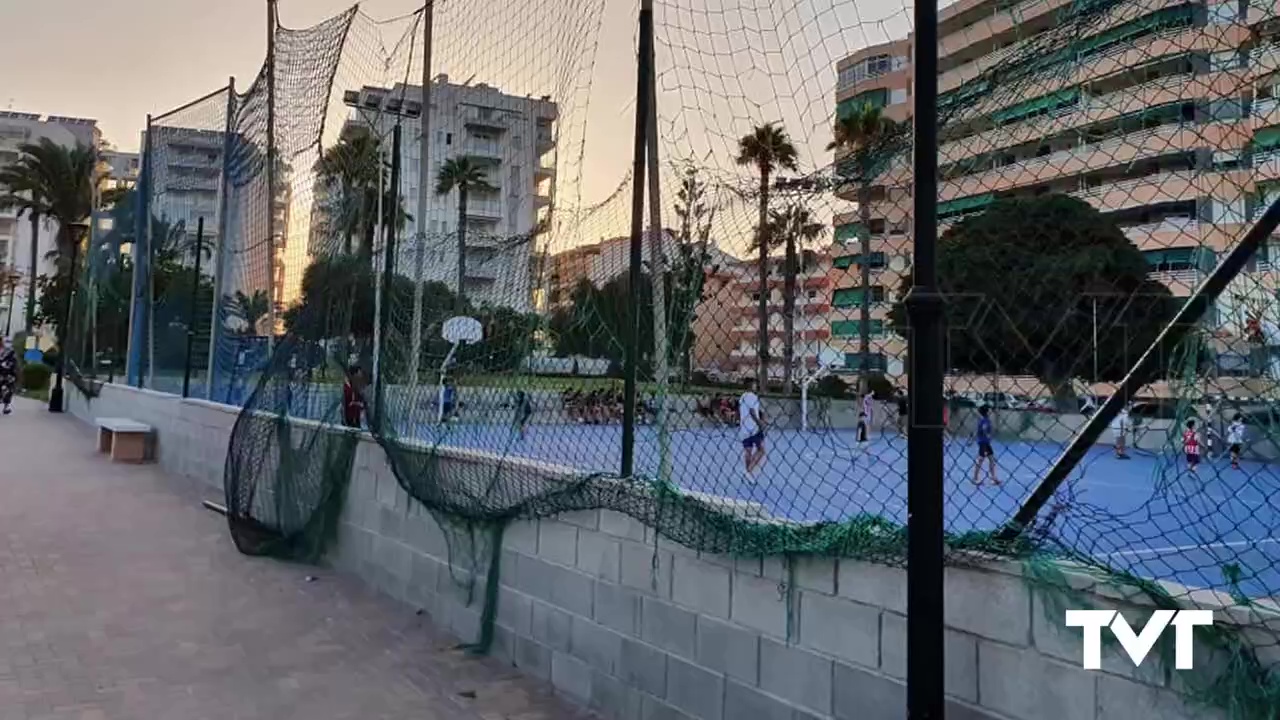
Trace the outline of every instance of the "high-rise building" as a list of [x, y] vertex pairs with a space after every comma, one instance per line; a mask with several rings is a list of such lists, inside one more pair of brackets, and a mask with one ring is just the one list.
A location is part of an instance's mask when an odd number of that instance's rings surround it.
[[448, 77], [440, 74], [431, 87], [428, 198], [426, 217], [418, 217], [420, 117], [392, 113], [389, 101], [422, 103], [422, 87], [399, 84], [390, 89], [365, 87], [358, 92], [358, 110], [352, 110], [351, 122], [372, 123], [387, 144], [394, 124], [402, 124], [401, 179], [402, 202], [409, 219], [399, 231], [400, 244], [395, 260], [398, 273], [413, 278], [419, 258], [415, 240], [420, 230], [426, 235], [421, 258], [425, 280], [442, 282], [457, 290], [457, 260], [458, 190], [443, 195], [436, 192], [437, 178], [444, 161], [466, 157], [482, 167], [490, 190], [473, 190], [469, 193], [466, 220], [466, 294], [473, 303], [501, 305], [521, 310], [532, 309], [534, 290], [531, 265], [537, 241], [534, 230], [549, 226], [555, 183], [555, 125], [558, 109], [549, 97], [534, 98], [509, 95], [482, 83], [474, 85], [450, 83]]
[[[1063, 23], [1069, 0], [960, 0], [939, 11], [939, 104], [957, 93], [972, 93], [962, 121], [944, 118], [939, 137], [940, 229], [1000, 198], [1063, 192], [1079, 197], [1113, 219], [1147, 257], [1153, 275], [1178, 295], [1186, 295], [1280, 191], [1280, 53], [1272, 9], [1233, 1], [1125, 0], [1081, 24], [1067, 52], [1028, 52], [1037, 37]], [[887, 330], [888, 313], [911, 261], [911, 178], [906, 165], [884, 172], [871, 189], [869, 228], [861, 228], [854, 189], [841, 196], [851, 204], [836, 217], [831, 330], [852, 371], [859, 367], [860, 232], [869, 232], [872, 310], [871, 368], [899, 375], [906, 341]], [[886, 117], [901, 121], [911, 117], [912, 36], [867, 48], [837, 62], [837, 115], [864, 104], [879, 106]], [[1216, 321], [1226, 334], [1239, 333], [1242, 308], [1258, 288], [1275, 288], [1274, 278], [1251, 273], [1218, 303]], [[1016, 82], [1022, 93], [987, 86], [983, 73], [999, 65], [1002, 71], [1035, 67]], [[1265, 268], [1274, 250], [1258, 259]]]
[[[697, 311], [705, 321], [696, 328], [698, 354], [702, 357], [718, 357], [712, 364], [718, 365], [726, 341], [729, 347], [729, 367], [706, 367], [736, 374], [740, 377], [754, 377], [758, 367], [760, 278], [758, 261], [754, 260], [739, 260], [722, 266], [708, 283], [709, 294], [703, 302], [710, 305]], [[797, 377], [814, 368], [827, 355], [832, 332], [829, 316], [831, 308], [831, 257], [826, 254], [805, 250], [800, 252], [792, 337]], [[770, 379], [779, 381], [785, 376], [784, 367], [785, 332], [784, 309], [785, 258], [773, 255], [770, 259], [767, 278], [768, 296], [766, 300]]]
[[[58, 225], [50, 219], [41, 217], [33, 249], [32, 227], [27, 214], [19, 218], [17, 209], [0, 209], [0, 267], [11, 268], [22, 276], [13, 294], [0, 293], [0, 331], [7, 327], [13, 332], [24, 328], [27, 304], [36, 300], [28, 296], [30, 275], [52, 275], [57, 269], [48, 254], [54, 249]], [[96, 147], [102, 139], [95, 120], [60, 116], [45, 116], [35, 113], [0, 111], [0, 167], [19, 160], [21, 145], [46, 139], [66, 147], [81, 145]], [[51, 328], [37, 329], [37, 343], [45, 348], [54, 342]], [[33, 256], [37, 267], [31, 268]]]

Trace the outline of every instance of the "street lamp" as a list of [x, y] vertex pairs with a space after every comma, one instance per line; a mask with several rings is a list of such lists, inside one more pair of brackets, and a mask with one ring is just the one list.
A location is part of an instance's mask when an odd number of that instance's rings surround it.
[[69, 224], [72, 236], [70, 266], [68, 270], [68, 281], [64, 296], [65, 307], [62, 320], [58, 329], [58, 359], [54, 386], [49, 396], [49, 412], [60, 413], [64, 411], [64, 391], [63, 387], [68, 351], [66, 342], [72, 315], [72, 307], [76, 278], [76, 269], [80, 242], [87, 236], [90, 226], [88, 220], [80, 220]]

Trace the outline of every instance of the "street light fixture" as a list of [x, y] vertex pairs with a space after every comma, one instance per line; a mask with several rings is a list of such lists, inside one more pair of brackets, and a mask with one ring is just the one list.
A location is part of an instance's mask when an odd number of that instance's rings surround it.
[[64, 294], [64, 314], [58, 329], [58, 359], [54, 386], [49, 396], [49, 412], [60, 413], [64, 411], [64, 378], [68, 352], [67, 340], [72, 314], [72, 308], [76, 279], [76, 269], [80, 243], [87, 236], [90, 226], [86, 219], [69, 223], [72, 235], [70, 266], [68, 270], [68, 282]]

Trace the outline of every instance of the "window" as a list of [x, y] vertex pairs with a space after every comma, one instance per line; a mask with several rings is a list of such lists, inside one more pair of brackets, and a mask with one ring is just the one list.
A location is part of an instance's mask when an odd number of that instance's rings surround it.
[[445, 140], [445, 144], [447, 145], [451, 145], [452, 141], [452, 133], [446, 133]]
[[817, 290], [807, 290], [806, 297], [811, 300], [812, 300], [817, 298]]
[[850, 86], [868, 79], [899, 70], [906, 66], [908, 58], [904, 56], [878, 55], [862, 60], [839, 71], [838, 83], [841, 88]]
[[1209, 23], [1214, 24], [1231, 24], [1235, 22], [1238, 16], [1238, 4], [1233, 0], [1209, 5]]
[[893, 89], [890, 91], [888, 103], [890, 105], [899, 104], [907, 102], [908, 94], [906, 88], [902, 89]]
[[760, 293], [756, 292], [754, 292], [751, 296], [752, 302], [759, 302], [760, 298]]

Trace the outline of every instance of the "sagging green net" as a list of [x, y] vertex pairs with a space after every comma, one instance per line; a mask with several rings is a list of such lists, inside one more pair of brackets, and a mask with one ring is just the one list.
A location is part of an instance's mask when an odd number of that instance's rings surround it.
[[[631, 257], [632, 8], [585, 1], [484, 5], [485, 28], [470, 26], [474, 2], [436, 6], [427, 159], [422, 163], [422, 14], [378, 22], [355, 10], [306, 30], [277, 29], [275, 54], [249, 90], [232, 96], [225, 122], [217, 248], [207, 267], [213, 302], [203, 393], [212, 400], [244, 405], [227, 455], [226, 492], [232, 532], [242, 550], [305, 560], [323, 556], [360, 454], [382, 452], [398, 484], [437, 519], [466, 560], [459, 576], [495, 573], [506, 522], [592, 508], [627, 513], [665, 538], [711, 554], [849, 557], [897, 566], [905, 563], [908, 321], [902, 303], [912, 275], [910, 7], [869, 9], [848, 0], [783, 4], [759, 0], [656, 3], [656, 116], [637, 267]], [[949, 562], [994, 555], [1018, 558], [1049, 610], [1081, 606], [1100, 588], [1150, 607], [1214, 607], [1257, 621], [1273, 619], [1279, 592], [1276, 477], [1280, 318], [1270, 245], [1264, 241], [1178, 344], [1163, 347], [1139, 390], [1015, 541], [995, 537], [1190, 296], [1274, 201], [1280, 180], [1276, 26], [1271, 8], [1234, 3], [1027, 0], [948, 6], [939, 20], [939, 278], [947, 300], [946, 524]], [[1243, 718], [1268, 717], [1280, 699], [1273, 673], [1259, 658], [1278, 644], [1273, 632], [1222, 624], [1201, 639], [1224, 651], [1187, 683], [1194, 697]], [[627, 372], [637, 374], [634, 401], [623, 394]]]

